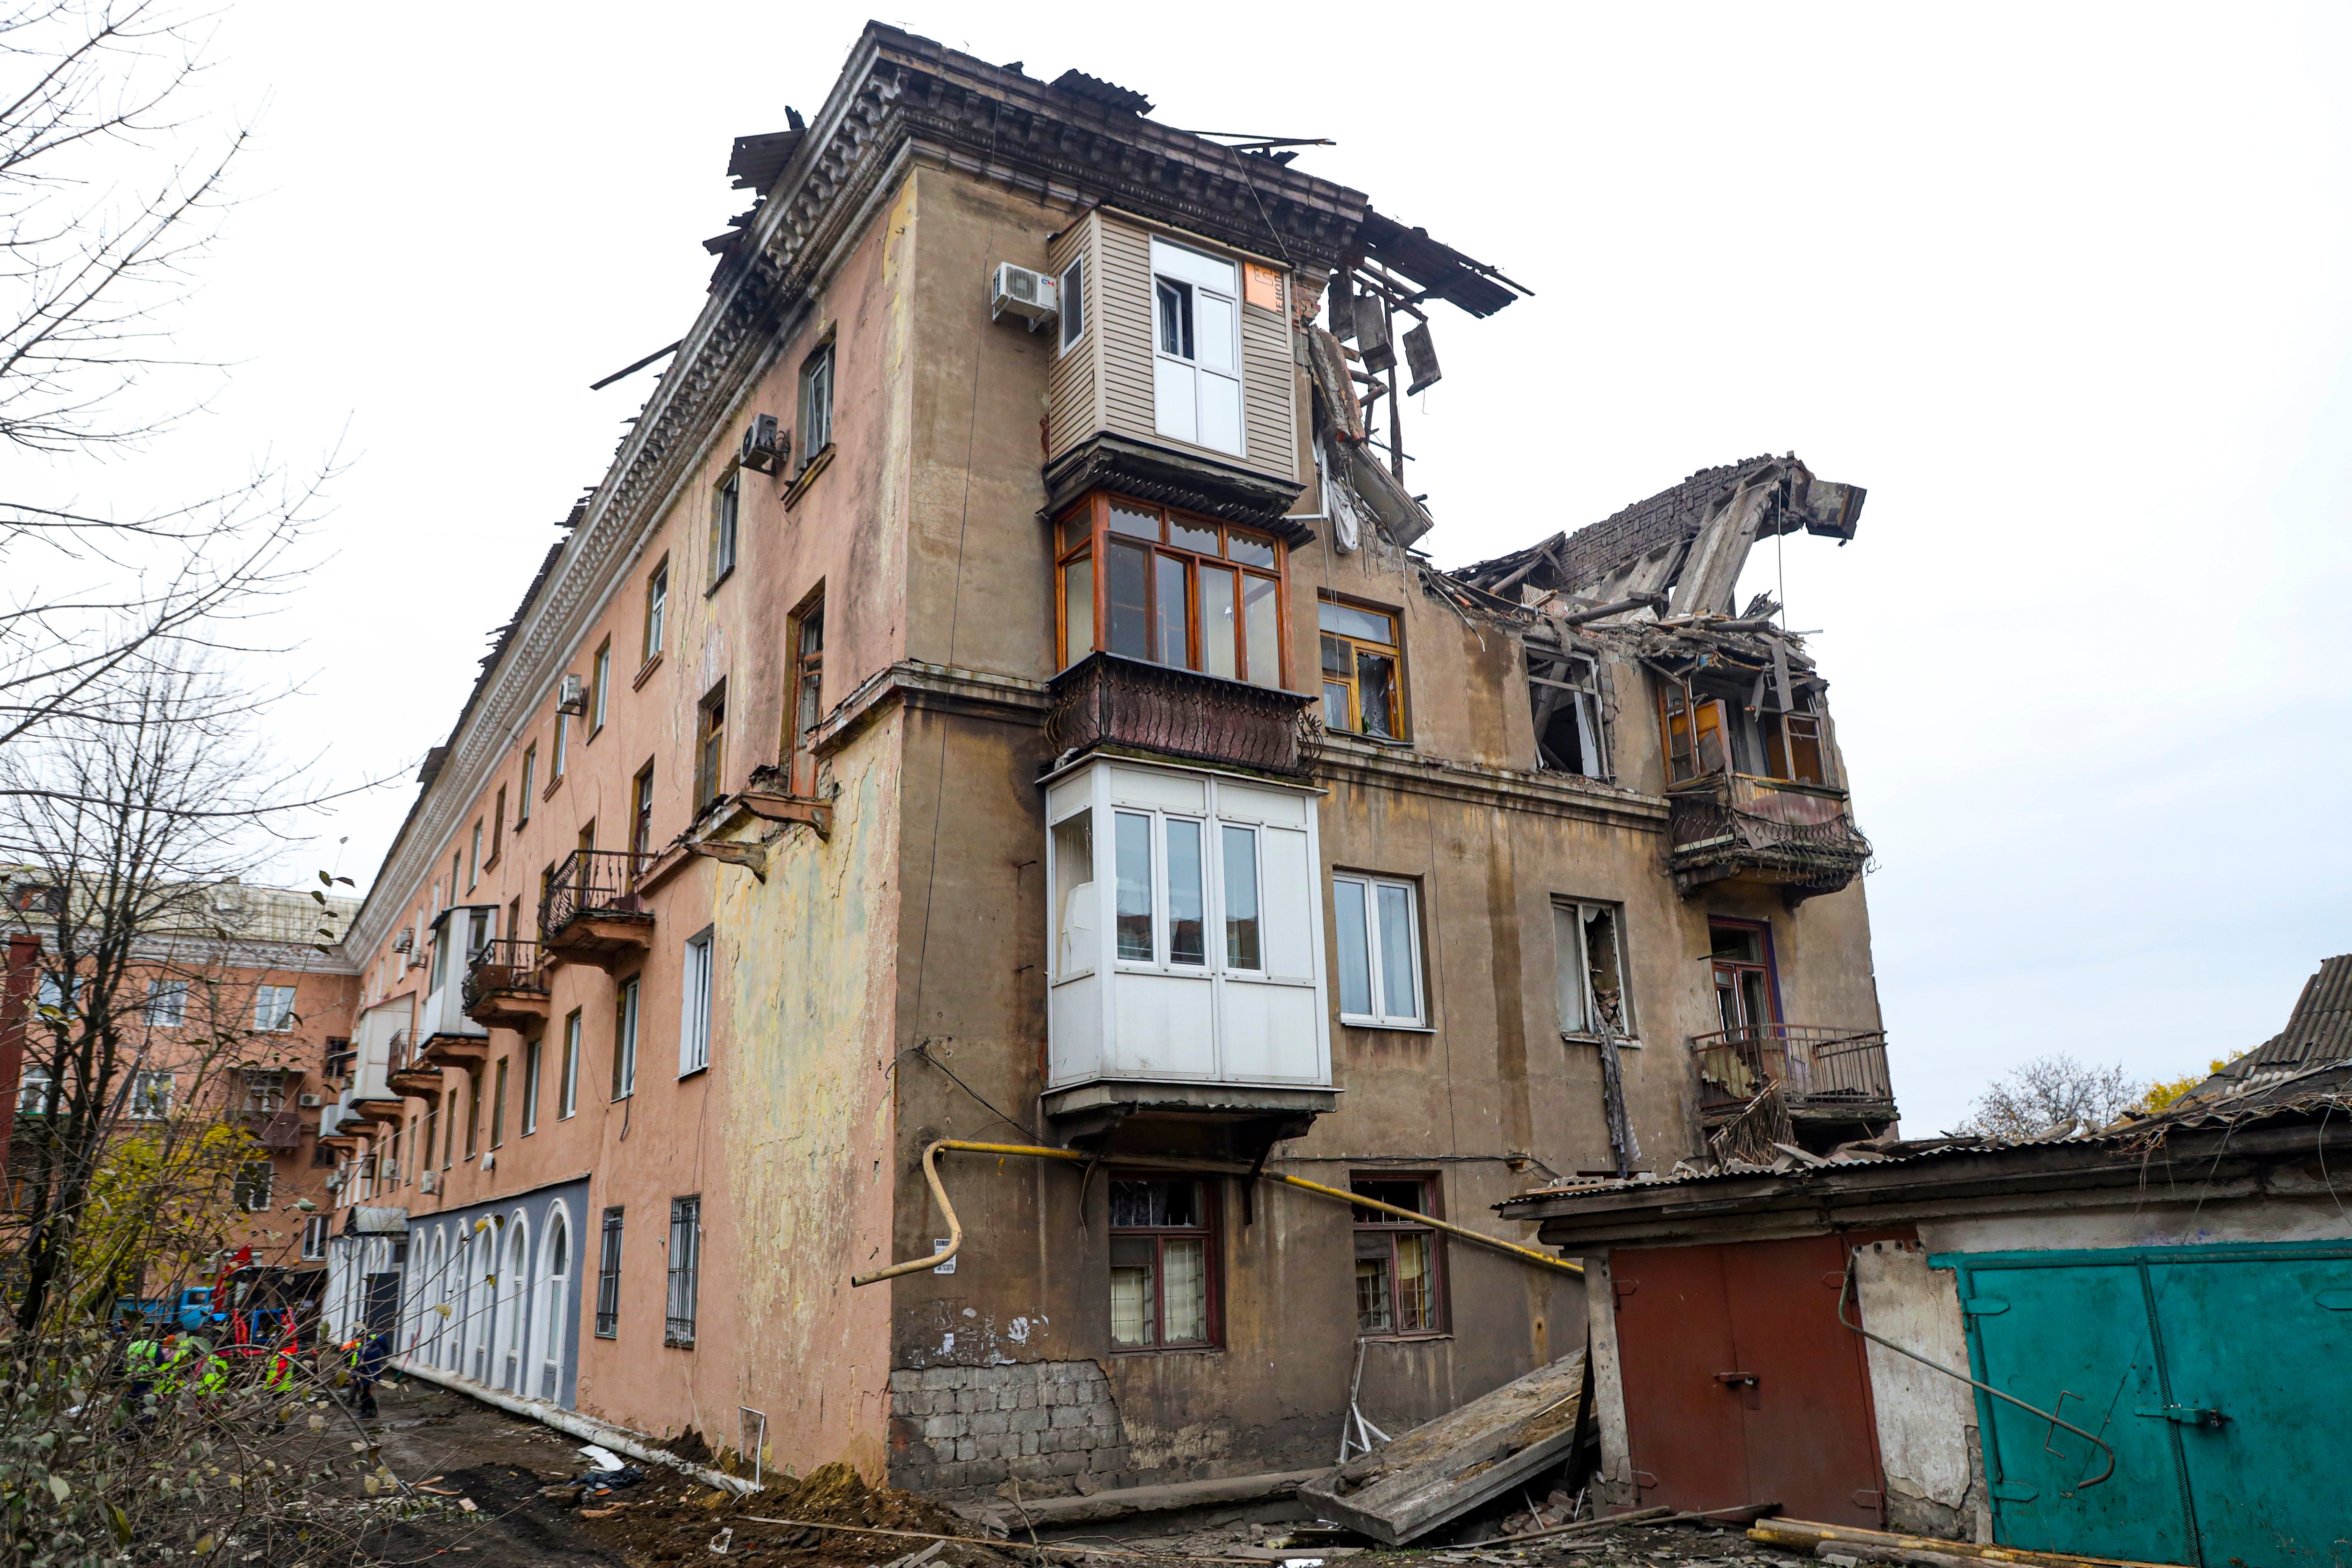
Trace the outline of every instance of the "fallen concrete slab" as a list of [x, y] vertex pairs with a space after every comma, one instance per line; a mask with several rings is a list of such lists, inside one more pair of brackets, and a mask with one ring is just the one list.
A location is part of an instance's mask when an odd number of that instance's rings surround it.
[[1325, 1515], [1390, 1545], [1402, 1544], [1461, 1516], [1561, 1459], [1577, 1438], [1586, 1392], [1586, 1356], [1580, 1352], [1502, 1386], [1351, 1461], [1324, 1479], [1300, 1486], [1298, 1498]]

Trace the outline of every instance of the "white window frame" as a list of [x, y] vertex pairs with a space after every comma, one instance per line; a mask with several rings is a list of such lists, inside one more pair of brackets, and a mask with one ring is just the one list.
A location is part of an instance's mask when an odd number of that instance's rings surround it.
[[256, 988], [254, 1024], [255, 1032], [291, 1032], [295, 1024], [294, 1005], [297, 987], [263, 984]]
[[329, 1215], [319, 1215], [307, 1217], [304, 1223], [299, 1256], [305, 1260], [323, 1259], [327, 1254], [332, 1222]]
[[259, 1173], [257, 1201], [248, 1194], [235, 1205], [246, 1213], [263, 1213], [271, 1211], [274, 1197], [275, 1164], [267, 1158], [254, 1158], [244, 1162], [236, 1176], [234, 1185], [246, 1185], [248, 1173]]
[[[1340, 1022], [1357, 1026], [1423, 1029], [1429, 1026], [1418, 885], [1410, 879], [1342, 872], [1333, 874], [1332, 920], [1336, 945], [1348, 942], [1347, 916], [1340, 907], [1336, 889], [1344, 884], [1361, 888], [1364, 914], [1363, 929], [1369, 992], [1374, 1011], [1360, 1013], [1347, 1011], [1342, 992], [1344, 966], [1335, 967], [1332, 978], [1333, 994], [1341, 997]], [[1407, 926], [1405, 948], [1412, 966], [1411, 991], [1417, 1011], [1410, 1016], [1391, 1015], [1381, 1009], [1387, 993], [1379, 893], [1383, 889], [1402, 889], [1405, 895]]]
[[801, 450], [796, 472], [804, 472], [823, 452], [834, 444], [836, 359], [835, 342], [829, 340], [815, 348], [804, 358], [798, 375], [799, 401], [797, 443]]
[[708, 926], [684, 943], [678, 1076], [682, 1079], [707, 1069], [709, 1064], [711, 1016], [715, 950], [715, 926]]
[[[1246, 457], [1246, 407], [1242, 363], [1242, 298], [1239, 263], [1154, 237], [1150, 241], [1152, 283], [1149, 299], [1154, 363], [1155, 428], [1160, 435], [1237, 458]], [[1161, 330], [1160, 297], [1163, 287], [1181, 292], [1191, 319], [1192, 343], [1168, 342]], [[1222, 430], [1213, 429], [1203, 411], [1212, 399], [1222, 405], [1229, 395], [1232, 413], [1231, 445], [1226, 444]], [[1224, 342], [1217, 342], [1209, 331], [1214, 315], [1222, 313], [1229, 324]]]
[[175, 1074], [166, 1071], [142, 1070], [133, 1074], [131, 1093], [126, 1113], [133, 1121], [161, 1121], [168, 1119], [173, 1105], [175, 1084]]
[[[1621, 988], [1620, 1011], [1624, 1026], [1613, 1033], [1618, 1046], [1639, 1048], [1640, 1017], [1633, 998], [1623, 905], [1613, 901], [1557, 898], [1553, 901], [1556, 958], [1560, 974], [1555, 1000], [1560, 1005], [1559, 1029], [1564, 1039], [1596, 1042], [1602, 1037], [1592, 1022], [1598, 1015], [1590, 980], [1591, 962], [1585, 941], [1588, 912], [1605, 911], [1612, 916], [1617, 949], [1616, 962]], [[1580, 990], [1583, 1026], [1571, 1027], [1564, 1004], [1571, 979]], [[1574, 952], [1570, 952], [1563, 928], [1573, 932]]]
[[611, 641], [609, 636], [599, 647], [593, 657], [592, 666], [591, 738], [602, 731], [605, 724], [610, 681]]
[[[1111, 923], [1110, 948], [1114, 970], [1191, 977], [1218, 974], [1246, 980], [1266, 980], [1265, 917], [1265, 895], [1264, 852], [1259, 824], [1192, 811], [1166, 809], [1119, 800], [1109, 810], [1112, 829], [1106, 867], [1104, 846], [1097, 845], [1095, 873], [1098, 883], [1107, 876], [1110, 885], [1104, 907]], [[1147, 818], [1150, 847], [1151, 955], [1149, 959], [1124, 956], [1118, 948], [1118, 817]], [[1177, 963], [1172, 955], [1172, 900], [1168, 827], [1172, 821], [1197, 824], [1202, 832], [1203, 963]], [[1230, 963], [1227, 957], [1224, 834], [1228, 830], [1249, 834], [1257, 884], [1260, 928], [1258, 965], [1250, 968]], [[1056, 981], [1092, 973], [1091, 962], [1075, 964], [1053, 976]]]
[[180, 1027], [184, 1026], [188, 984], [185, 981], [149, 981], [144, 1021], [152, 1027]]
[[[56, 1080], [47, 1066], [27, 1063], [23, 1068], [17, 1098], [17, 1114], [21, 1116], [39, 1116], [50, 1113], [49, 1096]], [[63, 1098], [61, 1093], [58, 1098], [61, 1105]]]
[[563, 1053], [561, 1068], [558, 1120], [569, 1120], [576, 1113], [583, 1014], [576, 1009], [564, 1019]]

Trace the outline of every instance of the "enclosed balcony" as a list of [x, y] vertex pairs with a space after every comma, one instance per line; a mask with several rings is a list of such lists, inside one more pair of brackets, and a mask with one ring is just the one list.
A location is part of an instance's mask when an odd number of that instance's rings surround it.
[[1316, 803], [1310, 792], [1195, 770], [1096, 758], [1048, 780], [1048, 875], [1051, 889], [1047, 1111], [1067, 1137], [1108, 1147], [1255, 1157], [1276, 1138], [1295, 1136], [1334, 1104], [1324, 983]]
[[545, 963], [590, 963], [610, 972], [627, 959], [650, 949], [654, 919], [637, 887], [646, 858], [629, 851], [574, 850], [559, 865], [548, 886], [540, 911], [541, 945]]
[[1674, 787], [1669, 793], [1668, 864], [1679, 892], [1686, 896], [1709, 884], [1726, 880], [1776, 887], [1790, 907], [1811, 896], [1841, 890], [1864, 870], [1874, 851], [1853, 824], [1844, 790], [1740, 773], [1717, 773]]
[[1694, 1037], [1690, 1046], [1698, 1058], [1700, 1121], [1710, 1135], [1733, 1128], [1750, 1154], [1766, 1152], [1774, 1140], [1753, 1130], [1786, 1112], [1789, 1132], [1800, 1146], [1818, 1152], [1843, 1142], [1877, 1136], [1897, 1120], [1883, 1030], [1769, 1023]]
[[464, 981], [472, 956], [496, 936], [499, 910], [494, 905], [457, 906], [443, 910], [431, 926], [432, 952], [426, 994], [414, 1026], [420, 1061], [425, 1065], [464, 1065], [468, 1058], [478, 1060], [487, 1051], [487, 1027], [467, 1016], [463, 1004]]
[[1097, 651], [1079, 660], [1053, 679], [1045, 734], [1053, 755], [1061, 756], [1105, 748], [1296, 776], [1308, 775], [1320, 751], [1322, 733], [1313, 697]]
[[472, 953], [460, 996], [466, 1016], [486, 1026], [521, 1029], [544, 1021], [549, 1014], [550, 990], [541, 967], [541, 951], [540, 943], [510, 936], [490, 940]]

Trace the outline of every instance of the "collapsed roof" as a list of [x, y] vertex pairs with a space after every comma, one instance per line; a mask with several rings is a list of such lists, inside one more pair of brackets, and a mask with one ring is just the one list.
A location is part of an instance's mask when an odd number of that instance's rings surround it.
[[1561, 532], [1526, 549], [1465, 568], [1454, 575], [1484, 592], [1529, 602], [1547, 595], [1559, 595], [1580, 608], [1669, 593], [1667, 616], [1728, 616], [1740, 569], [1757, 540], [1801, 531], [1845, 542], [1853, 536], [1866, 493], [1863, 487], [1821, 480], [1792, 453], [1780, 458], [1764, 456], [1698, 471], [1678, 484], [1575, 532]]
[[2327, 958], [2306, 983], [2284, 1028], [2256, 1049], [2229, 1063], [2190, 1091], [2189, 1099], [2207, 1102], [2226, 1100], [2247, 1104], [2305, 1088], [2311, 1079], [2336, 1068], [2352, 1068], [2352, 953]]

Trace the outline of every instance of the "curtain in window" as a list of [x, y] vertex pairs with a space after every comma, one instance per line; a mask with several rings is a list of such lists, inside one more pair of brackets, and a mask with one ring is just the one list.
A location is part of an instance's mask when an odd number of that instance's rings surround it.
[[1201, 1240], [1171, 1237], [1163, 1241], [1161, 1258], [1164, 1272], [1163, 1295], [1165, 1321], [1163, 1342], [1173, 1343], [1204, 1342], [1207, 1338], [1207, 1300], [1204, 1243]]
[[1124, 1347], [1146, 1346], [1156, 1342], [1154, 1317], [1154, 1271], [1151, 1262], [1152, 1243], [1147, 1238], [1114, 1241], [1111, 1272], [1111, 1331], [1114, 1344]]

